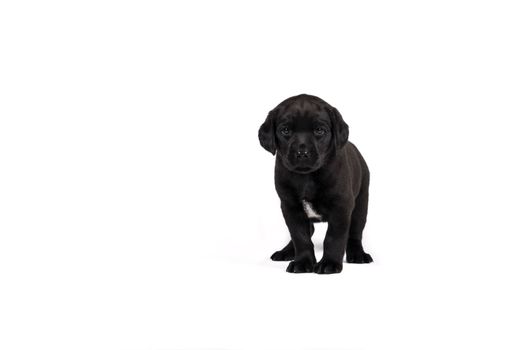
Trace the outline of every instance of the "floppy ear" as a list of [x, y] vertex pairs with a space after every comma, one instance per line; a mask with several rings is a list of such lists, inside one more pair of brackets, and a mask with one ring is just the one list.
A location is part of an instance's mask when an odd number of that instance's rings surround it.
[[333, 132], [332, 130], [333, 138], [336, 149], [339, 149], [345, 146], [348, 140], [349, 132], [349, 128], [343, 119], [339, 111], [335, 108], [330, 108], [330, 115], [332, 124]]
[[269, 152], [275, 155], [276, 151], [276, 145], [275, 128], [274, 124], [275, 114], [274, 110], [269, 112], [269, 113], [264, 123], [260, 126], [258, 134], [259, 140], [262, 147]]

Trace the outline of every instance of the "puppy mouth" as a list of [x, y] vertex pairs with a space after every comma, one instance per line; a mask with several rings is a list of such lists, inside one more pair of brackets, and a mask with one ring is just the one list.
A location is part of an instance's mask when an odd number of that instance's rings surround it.
[[289, 171], [302, 174], [306, 174], [311, 173], [317, 170], [321, 167], [321, 160], [316, 156], [312, 158], [305, 160], [300, 160], [298, 161], [289, 155], [282, 158], [283, 164]]
[[302, 174], [307, 174], [315, 171], [318, 170], [318, 167], [314, 166], [297, 166], [292, 169], [290, 169], [294, 172]]
[[293, 170], [296, 172], [304, 174], [309, 173], [315, 170], [313, 167], [295, 167]]
[[320, 167], [316, 166], [318, 164], [294, 164], [286, 159], [283, 159], [283, 163], [284, 165], [289, 171], [297, 173], [304, 174], [310, 173], [318, 169]]

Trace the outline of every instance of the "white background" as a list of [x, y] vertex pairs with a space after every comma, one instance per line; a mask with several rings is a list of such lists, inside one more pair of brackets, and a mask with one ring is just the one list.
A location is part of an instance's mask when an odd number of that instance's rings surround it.
[[[525, 347], [524, 225], [525, 11], [521, 1], [453, 1], [262, 1], [258, 3], [214, 1], [149, 2], [127, 1], [45, 2], [5, 1], [0, 6], [0, 349], [521, 349]], [[316, 94], [338, 108], [350, 126], [350, 137], [366, 158], [372, 173], [369, 221], [363, 242], [376, 261], [370, 265], [345, 265], [340, 275], [287, 274], [286, 263], [271, 262], [268, 257], [289, 239], [273, 186], [273, 157], [259, 146], [257, 132], [268, 111], [283, 99], [299, 93]], [[319, 252], [326, 226], [318, 225], [315, 240]]]

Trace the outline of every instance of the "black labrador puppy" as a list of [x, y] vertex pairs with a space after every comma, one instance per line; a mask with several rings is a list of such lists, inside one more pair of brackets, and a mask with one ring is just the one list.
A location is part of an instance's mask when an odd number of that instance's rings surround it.
[[[368, 202], [369, 170], [362, 156], [356, 147], [348, 141], [348, 127], [338, 110], [318, 97], [303, 94], [286, 99], [270, 112], [259, 130], [259, 139], [262, 147], [273, 154], [277, 153], [275, 167], [275, 184], [284, 218], [292, 239], [284, 248], [274, 253], [270, 258], [275, 261], [283, 261], [292, 260], [287, 268], [288, 272], [301, 273], [313, 271], [320, 274], [339, 273], [342, 269], [343, 258], [346, 250], [346, 260], [350, 263], [369, 263], [373, 261], [371, 256], [364, 252], [362, 245], [362, 233], [366, 222]], [[328, 228], [324, 242], [324, 253], [322, 258], [317, 264], [311, 239], [314, 231], [313, 222], [328, 221]]]

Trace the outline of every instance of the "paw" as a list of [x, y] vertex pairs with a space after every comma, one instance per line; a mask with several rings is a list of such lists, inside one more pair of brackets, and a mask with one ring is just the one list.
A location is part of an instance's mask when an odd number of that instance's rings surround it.
[[368, 254], [363, 251], [359, 251], [357, 252], [347, 252], [346, 259], [347, 262], [350, 263], [362, 264], [374, 262], [370, 254]]
[[313, 272], [314, 266], [314, 262], [309, 260], [293, 260], [295, 261], [291, 261], [286, 270], [287, 272], [294, 273], [304, 273]]
[[327, 274], [340, 273], [342, 270], [342, 263], [321, 259], [321, 261], [314, 266], [314, 272], [318, 274]]
[[276, 261], [290, 261], [294, 259], [294, 251], [292, 250], [283, 249], [283, 250], [276, 251], [276, 252], [272, 254], [271, 259], [271, 260]]

